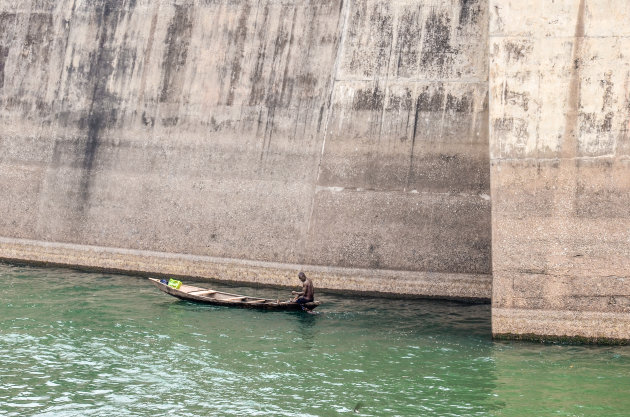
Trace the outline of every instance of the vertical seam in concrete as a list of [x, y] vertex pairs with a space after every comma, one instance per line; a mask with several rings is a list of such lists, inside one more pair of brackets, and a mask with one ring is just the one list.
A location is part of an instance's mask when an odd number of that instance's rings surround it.
[[[540, 139], [541, 136], [540, 131], [540, 126], [542, 119], [542, 106], [538, 104], [536, 114], [536, 126], [535, 157], [537, 160], [541, 157]], [[538, 87], [536, 96], [538, 103], [542, 103], [542, 90], [541, 86], [543, 82], [543, 77], [542, 72], [538, 71]], [[541, 41], [539, 37], [536, 41], [537, 45], [534, 47], [540, 47]]]
[[570, 79], [568, 87], [568, 93], [566, 101], [565, 124], [559, 151], [559, 169], [557, 181], [558, 187], [554, 203], [554, 216], [561, 217], [570, 215], [575, 203], [575, 191], [577, 179], [579, 120], [578, 114], [580, 105], [581, 85], [581, 70], [582, 64], [580, 60], [585, 32], [584, 24], [585, 6], [585, 0], [580, 0], [575, 28], [573, 49], [570, 64]]
[[439, 138], [441, 139], [439, 142], [438, 152], [442, 155], [444, 145], [443, 141], [444, 133], [444, 128], [447, 109], [448, 103], [448, 97], [450, 93], [450, 90], [447, 91], [446, 85], [442, 85], [441, 88], [444, 92], [442, 99], [443, 100], [442, 104], [441, 117], [439, 131]]
[[407, 174], [406, 184], [404, 188], [403, 187], [403, 192], [407, 192], [410, 186], [411, 178], [413, 171], [414, 154], [415, 146], [415, 141], [417, 132], [418, 114], [419, 104], [420, 98], [419, 96], [416, 100], [414, 112], [414, 117], [412, 139], [408, 171]]
[[581, 64], [580, 59], [585, 32], [584, 24], [585, 4], [585, 0], [580, 0], [574, 38], [574, 42], [571, 63], [571, 75], [567, 100], [567, 111], [565, 115], [565, 127], [563, 135], [563, 140], [560, 155], [561, 158], [574, 158], [577, 154], [578, 116], [581, 85], [580, 86]]
[[336, 82], [338, 78], [338, 72], [342, 56], [343, 48], [345, 41], [346, 34], [350, 12], [350, 6], [351, 0], [342, 0], [343, 9], [341, 18], [342, 22], [340, 30], [339, 40], [333, 69], [331, 73], [330, 90], [327, 102], [327, 110], [319, 161], [317, 167], [317, 174], [313, 190], [309, 215], [307, 223], [307, 239], [310, 233], [315, 202], [315, 198], [317, 193], [317, 188], [321, 174], [321, 167], [324, 154], [330, 119], [330, 115], [332, 111], [332, 101], [335, 89]]

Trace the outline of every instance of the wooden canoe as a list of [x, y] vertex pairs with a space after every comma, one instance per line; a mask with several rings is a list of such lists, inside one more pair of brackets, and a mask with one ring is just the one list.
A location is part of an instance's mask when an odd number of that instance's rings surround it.
[[[182, 284], [178, 290], [163, 283], [158, 279], [152, 278], [148, 278], [157, 288], [166, 293], [180, 299], [210, 304], [224, 306], [274, 310], [301, 310], [300, 304], [292, 301], [284, 301], [247, 296], [235, 294]], [[321, 304], [320, 302], [315, 301], [305, 304], [306, 309], [312, 310]]]

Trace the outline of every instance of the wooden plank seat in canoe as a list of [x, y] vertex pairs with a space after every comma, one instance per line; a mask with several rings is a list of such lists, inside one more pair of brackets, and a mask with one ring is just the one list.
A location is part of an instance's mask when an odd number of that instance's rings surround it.
[[216, 293], [218, 291], [212, 290], [205, 290], [201, 291], [194, 291], [190, 292], [190, 294], [200, 296], [208, 296], [208, 295]]
[[[180, 299], [216, 305], [231, 306], [250, 308], [276, 310], [300, 310], [301, 308], [298, 303], [291, 301], [283, 301], [235, 294], [188, 285], [183, 285], [178, 289], [173, 288], [155, 278], [148, 279], [160, 290], [170, 295]], [[315, 301], [305, 304], [306, 309], [312, 310], [321, 304], [320, 302]]]

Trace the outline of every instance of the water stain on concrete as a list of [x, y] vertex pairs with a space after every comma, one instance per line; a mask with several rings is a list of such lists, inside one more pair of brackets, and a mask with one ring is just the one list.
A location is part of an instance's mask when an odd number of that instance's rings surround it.
[[259, 44], [258, 43], [256, 62], [254, 66], [254, 70], [250, 80], [251, 86], [248, 105], [251, 106], [257, 106], [263, 101], [265, 93], [265, 83], [262, 83], [264, 67], [266, 61], [267, 49], [266, 40], [268, 31], [269, 19], [269, 6], [267, 3], [263, 9], [262, 22], [259, 23], [260, 28], [257, 34], [256, 34]]
[[10, 49], [10, 48], [6, 46], [0, 45], [0, 88], [1, 90], [4, 86], [5, 72], [4, 74], [5, 68], [5, 63], [9, 53]]
[[453, 56], [459, 52], [451, 45], [451, 17], [445, 12], [433, 10], [428, 17], [425, 24], [424, 36], [421, 57], [421, 67], [430, 73], [434, 73], [440, 76], [444, 76], [449, 73], [451, 67], [453, 62]]
[[175, 5], [175, 12], [167, 31], [167, 35], [165, 40], [166, 48], [163, 59], [162, 68], [161, 94], [159, 98], [160, 102], [166, 102], [176, 100], [181, 96], [183, 85], [181, 70], [185, 67], [187, 61], [193, 25], [193, 14], [194, 8], [189, 4]]
[[506, 81], [503, 87], [502, 102], [505, 104], [514, 105], [522, 108], [526, 113], [529, 109], [530, 96], [528, 92], [519, 92], [511, 90], [507, 81]]
[[439, 88], [435, 91], [431, 91], [429, 87], [425, 87], [419, 95], [417, 99], [416, 110], [418, 112], [441, 112], [443, 108], [445, 95], [444, 91], [442, 87]]
[[483, 9], [482, 3], [478, 0], [459, 0], [460, 5], [459, 24], [461, 26], [472, 25], [477, 24], [479, 17], [483, 15]]
[[[94, 81], [87, 114], [81, 118], [79, 124], [81, 128], [86, 130], [86, 140], [84, 149], [82, 166], [83, 172], [79, 188], [80, 207], [82, 211], [89, 197], [89, 190], [92, 179], [92, 172], [95, 162], [102, 130], [106, 128], [111, 121], [110, 117], [116, 113], [111, 114], [106, 103], [114, 102], [115, 98], [111, 97], [107, 89], [107, 83], [115, 68], [112, 64], [114, 53], [109, 45], [111, 33], [115, 33], [120, 16], [118, 11], [111, 4], [105, 3], [98, 14], [98, 27], [97, 44], [94, 58], [91, 63], [88, 73], [88, 79]], [[115, 112], [113, 108], [109, 108], [113, 112]]]
[[385, 95], [383, 91], [382, 91], [377, 84], [373, 89], [360, 89], [355, 93], [352, 106], [353, 109], [359, 111], [374, 111], [381, 110], [383, 106]]
[[0, 15], [0, 89], [4, 88], [5, 74], [5, 65], [9, 54], [13, 36], [11, 35], [12, 31], [11, 28], [15, 21], [16, 17], [15, 13], [2, 12]]
[[507, 41], [504, 46], [506, 52], [507, 62], [509, 65], [512, 61], [517, 62], [522, 60], [532, 52], [533, 48], [532, 43], [528, 40], [519, 40], [517, 41]]
[[248, 32], [248, 21], [251, 9], [249, 3], [244, 4], [238, 19], [238, 23], [233, 33], [230, 37], [230, 40], [233, 45], [233, 59], [231, 63], [229, 84], [228, 91], [228, 96], [226, 100], [226, 105], [230, 106], [233, 105], [234, 99], [234, 91], [240, 80], [242, 69], [242, 61], [244, 57], [244, 47]]
[[398, 27], [396, 43], [396, 69], [395, 74], [398, 76], [408, 76], [413, 75], [417, 68], [419, 57], [418, 45], [421, 45], [422, 28], [421, 17], [422, 19], [421, 7], [415, 8], [405, 8], [401, 14]]
[[[158, 17], [159, 5], [157, 5], [151, 20], [148, 38], [144, 52], [142, 67], [142, 72], [138, 96], [138, 106], [143, 105], [146, 90], [147, 74], [149, 73], [152, 54]], [[146, 109], [142, 114], [142, 121], [145, 126], [149, 126], [147, 122], [149, 118], [146, 114]], [[150, 126], [153, 126], [154, 122], [150, 124]]]

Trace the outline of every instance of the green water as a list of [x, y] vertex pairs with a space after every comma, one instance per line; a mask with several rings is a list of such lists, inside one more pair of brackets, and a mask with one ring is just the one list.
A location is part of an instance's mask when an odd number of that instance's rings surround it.
[[[201, 305], [177, 300], [158, 291], [144, 279], [126, 276], [0, 265], [0, 416], [342, 416], [627, 416], [630, 412], [630, 347], [596, 347], [497, 342], [490, 340], [490, 306], [448, 302], [350, 298], [318, 293], [323, 303], [317, 316], [293, 312], [263, 312]], [[281, 290], [221, 286], [232, 291], [283, 299], [289, 292]]]

